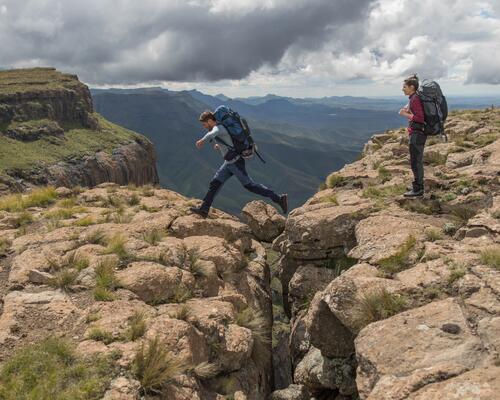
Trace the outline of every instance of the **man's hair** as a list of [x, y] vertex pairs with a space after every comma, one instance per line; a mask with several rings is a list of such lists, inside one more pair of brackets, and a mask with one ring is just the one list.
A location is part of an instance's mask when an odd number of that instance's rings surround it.
[[199, 121], [203, 122], [207, 122], [209, 120], [216, 120], [214, 114], [210, 111], [205, 111], [200, 115], [199, 120]]
[[416, 89], [414, 90], [418, 90], [419, 86], [419, 79], [416, 74], [413, 75], [405, 79], [404, 82], [407, 86], [412, 86]]

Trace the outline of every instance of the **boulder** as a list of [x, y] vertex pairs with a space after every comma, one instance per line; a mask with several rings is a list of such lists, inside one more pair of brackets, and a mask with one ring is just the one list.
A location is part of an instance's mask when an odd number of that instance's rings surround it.
[[173, 298], [178, 290], [190, 290], [194, 289], [194, 278], [191, 273], [180, 269], [176, 267], [168, 267], [152, 262], [134, 262], [123, 270], [117, 272], [116, 275], [121, 285], [125, 288], [130, 290], [139, 296], [143, 301], [156, 303], [163, 302]]
[[283, 232], [285, 225], [285, 218], [281, 215], [279, 213], [276, 208], [262, 201], [258, 200], [249, 203], [242, 209], [242, 217], [244, 222], [247, 223], [257, 239], [267, 242], [271, 242]]
[[[460, 373], [475, 366], [481, 358], [481, 340], [470, 330], [467, 320], [457, 300], [449, 298], [444, 300], [433, 302], [424, 306], [404, 312], [387, 319], [370, 324], [360, 332], [355, 342], [358, 365], [356, 381], [361, 399], [384, 399], [388, 397], [373, 397], [370, 393], [384, 393], [377, 387], [386, 388], [397, 385], [407, 387], [424, 386], [428, 380], [428, 368], [439, 368], [439, 375]], [[445, 324], [452, 324], [458, 326], [458, 332], [452, 333], [442, 329]]]

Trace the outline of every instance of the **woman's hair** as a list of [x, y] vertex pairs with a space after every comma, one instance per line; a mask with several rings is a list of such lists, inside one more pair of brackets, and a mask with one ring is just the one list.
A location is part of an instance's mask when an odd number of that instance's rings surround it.
[[199, 121], [203, 122], [207, 122], [209, 120], [216, 120], [214, 114], [210, 111], [205, 111], [200, 115], [199, 120]]
[[419, 79], [417, 76], [417, 74], [413, 74], [413, 75], [405, 79], [404, 82], [407, 86], [412, 86], [416, 89], [414, 90], [418, 90], [419, 86]]

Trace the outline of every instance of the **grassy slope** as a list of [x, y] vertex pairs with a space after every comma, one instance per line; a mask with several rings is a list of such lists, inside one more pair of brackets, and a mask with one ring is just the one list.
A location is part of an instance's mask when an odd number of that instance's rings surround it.
[[8, 95], [16, 93], [20, 93], [30, 91], [39, 91], [64, 88], [69, 89], [75, 88], [82, 85], [78, 80], [75, 80], [73, 76], [67, 74], [63, 74], [51, 68], [35, 68], [31, 69], [21, 69], [1, 71], [0, 76], [0, 95]]
[[10, 170], [25, 170], [39, 164], [44, 164], [49, 165], [64, 160], [81, 157], [87, 154], [92, 154], [101, 150], [111, 153], [114, 148], [123, 143], [126, 143], [141, 136], [131, 131], [105, 120], [102, 116], [95, 114], [99, 119], [100, 130], [97, 131], [86, 129], [77, 128], [66, 130], [64, 139], [59, 139], [52, 137], [45, 137], [39, 140], [30, 142], [22, 142], [5, 136], [0, 134], [0, 174], [8, 172]]

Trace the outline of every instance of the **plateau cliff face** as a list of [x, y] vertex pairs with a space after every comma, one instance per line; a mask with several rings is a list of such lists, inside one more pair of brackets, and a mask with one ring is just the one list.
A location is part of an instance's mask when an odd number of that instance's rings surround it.
[[500, 324], [500, 183], [500, 112], [496, 110], [453, 112], [446, 124], [449, 142], [429, 137], [425, 152], [426, 195], [423, 199], [409, 200], [401, 196], [412, 179], [408, 158], [407, 134], [404, 128], [375, 135], [365, 147], [362, 158], [329, 176], [324, 188], [305, 204], [290, 213], [283, 234], [274, 241], [273, 248], [280, 254], [279, 268], [286, 310], [291, 320], [289, 333], [282, 333], [289, 346], [280, 349], [284, 375], [292, 385], [283, 385], [270, 397], [274, 400], [344, 399], [355, 398], [379, 400], [472, 398], [477, 399], [494, 399], [500, 392]]
[[21, 190], [31, 185], [44, 185], [48, 184], [72, 186], [77, 185], [91, 186], [108, 181], [124, 184], [131, 182], [136, 184], [157, 183], [156, 158], [153, 146], [145, 137], [110, 123], [94, 112], [90, 93], [87, 86], [78, 81], [77, 76], [61, 73], [51, 68], [29, 69], [0, 71], [0, 191]]

